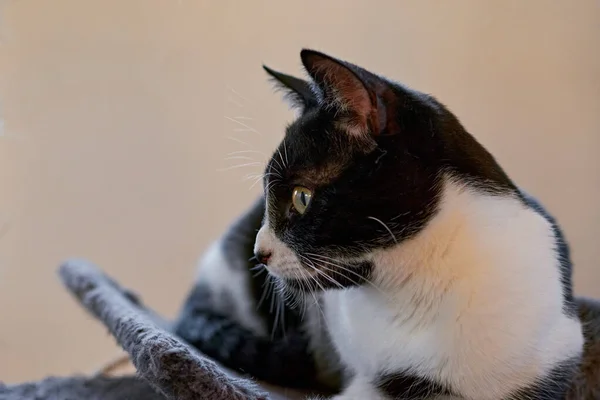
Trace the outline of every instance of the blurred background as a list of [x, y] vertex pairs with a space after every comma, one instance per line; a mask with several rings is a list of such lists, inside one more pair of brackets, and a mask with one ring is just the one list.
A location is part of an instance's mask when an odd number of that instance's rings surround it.
[[[541, 199], [562, 224], [573, 249], [576, 264], [575, 283], [577, 293], [600, 297], [600, 4], [599, 0], [558, 1], [546, 0], [362, 1], [104, 0], [3, 0], [0, 6], [0, 113], [4, 121], [0, 147], [0, 381], [13, 382], [91, 370], [120, 353], [103, 328], [83, 312], [57, 281], [56, 268], [64, 258], [85, 257], [140, 294], [147, 304], [166, 316], [174, 317], [190, 286], [197, 257], [255, 197], [261, 189], [245, 176], [259, 173], [293, 115], [267, 81], [261, 63], [292, 74], [301, 74], [299, 52], [303, 46], [322, 50], [434, 95], [451, 108], [469, 129], [499, 160], [516, 182]], [[229, 153], [253, 149], [250, 159], [226, 159]]]

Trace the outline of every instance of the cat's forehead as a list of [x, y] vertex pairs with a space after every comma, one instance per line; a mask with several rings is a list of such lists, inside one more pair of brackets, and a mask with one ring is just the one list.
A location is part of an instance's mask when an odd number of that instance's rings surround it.
[[287, 127], [284, 140], [280, 144], [273, 158], [276, 164], [282, 156], [288, 178], [310, 181], [315, 184], [325, 184], [336, 178], [348, 163], [351, 156], [351, 144], [327, 117], [317, 113], [313, 113], [299, 118]]

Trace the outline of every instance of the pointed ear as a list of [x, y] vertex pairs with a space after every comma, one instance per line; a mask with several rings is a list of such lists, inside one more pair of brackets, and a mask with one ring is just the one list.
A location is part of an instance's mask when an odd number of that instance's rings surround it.
[[275, 84], [277, 88], [284, 91], [286, 99], [290, 102], [292, 107], [297, 107], [303, 109], [318, 105], [317, 99], [311, 88], [310, 83], [306, 81], [274, 70], [263, 64], [263, 69], [270, 75], [271, 79]]
[[356, 66], [316, 51], [305, 49], [301, 51], [302, 62], [307, 71], [322, 92], [322, 100], [325, 106], [335, 109], [343, 115], [342, 119], [346, 129], [350, 134], [359, 136], [368, 133], [378, 136], [385, 127], [385, 109], [381, 106], [379, 95], [388, 86], [382, 79]]

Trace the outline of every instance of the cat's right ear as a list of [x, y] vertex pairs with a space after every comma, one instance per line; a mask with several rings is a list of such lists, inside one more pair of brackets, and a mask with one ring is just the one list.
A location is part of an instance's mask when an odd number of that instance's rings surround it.
[[299, 108], [303, 110], [318, 105], [318, 99], [311, 88], [311, 84], [306, 81], [274, 70], [263, 64], [263, 69], [269, 74], [276, 87], [284, 92], [286, 100], [288, 100], [292, 107]]

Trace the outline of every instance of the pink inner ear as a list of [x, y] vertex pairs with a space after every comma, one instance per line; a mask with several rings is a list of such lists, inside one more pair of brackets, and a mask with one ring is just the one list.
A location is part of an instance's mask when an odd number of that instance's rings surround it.
[[364, 85], [350, 69], [332, 60], [325, 58], [312, 61], [312, 65], [315, 75], [320, 77], [324, 85], [325, 101], [330, 102], [339, 107], [345, 111], [349, 111], [366, 120], [373, 110], [373, 104], [368, 91]]

